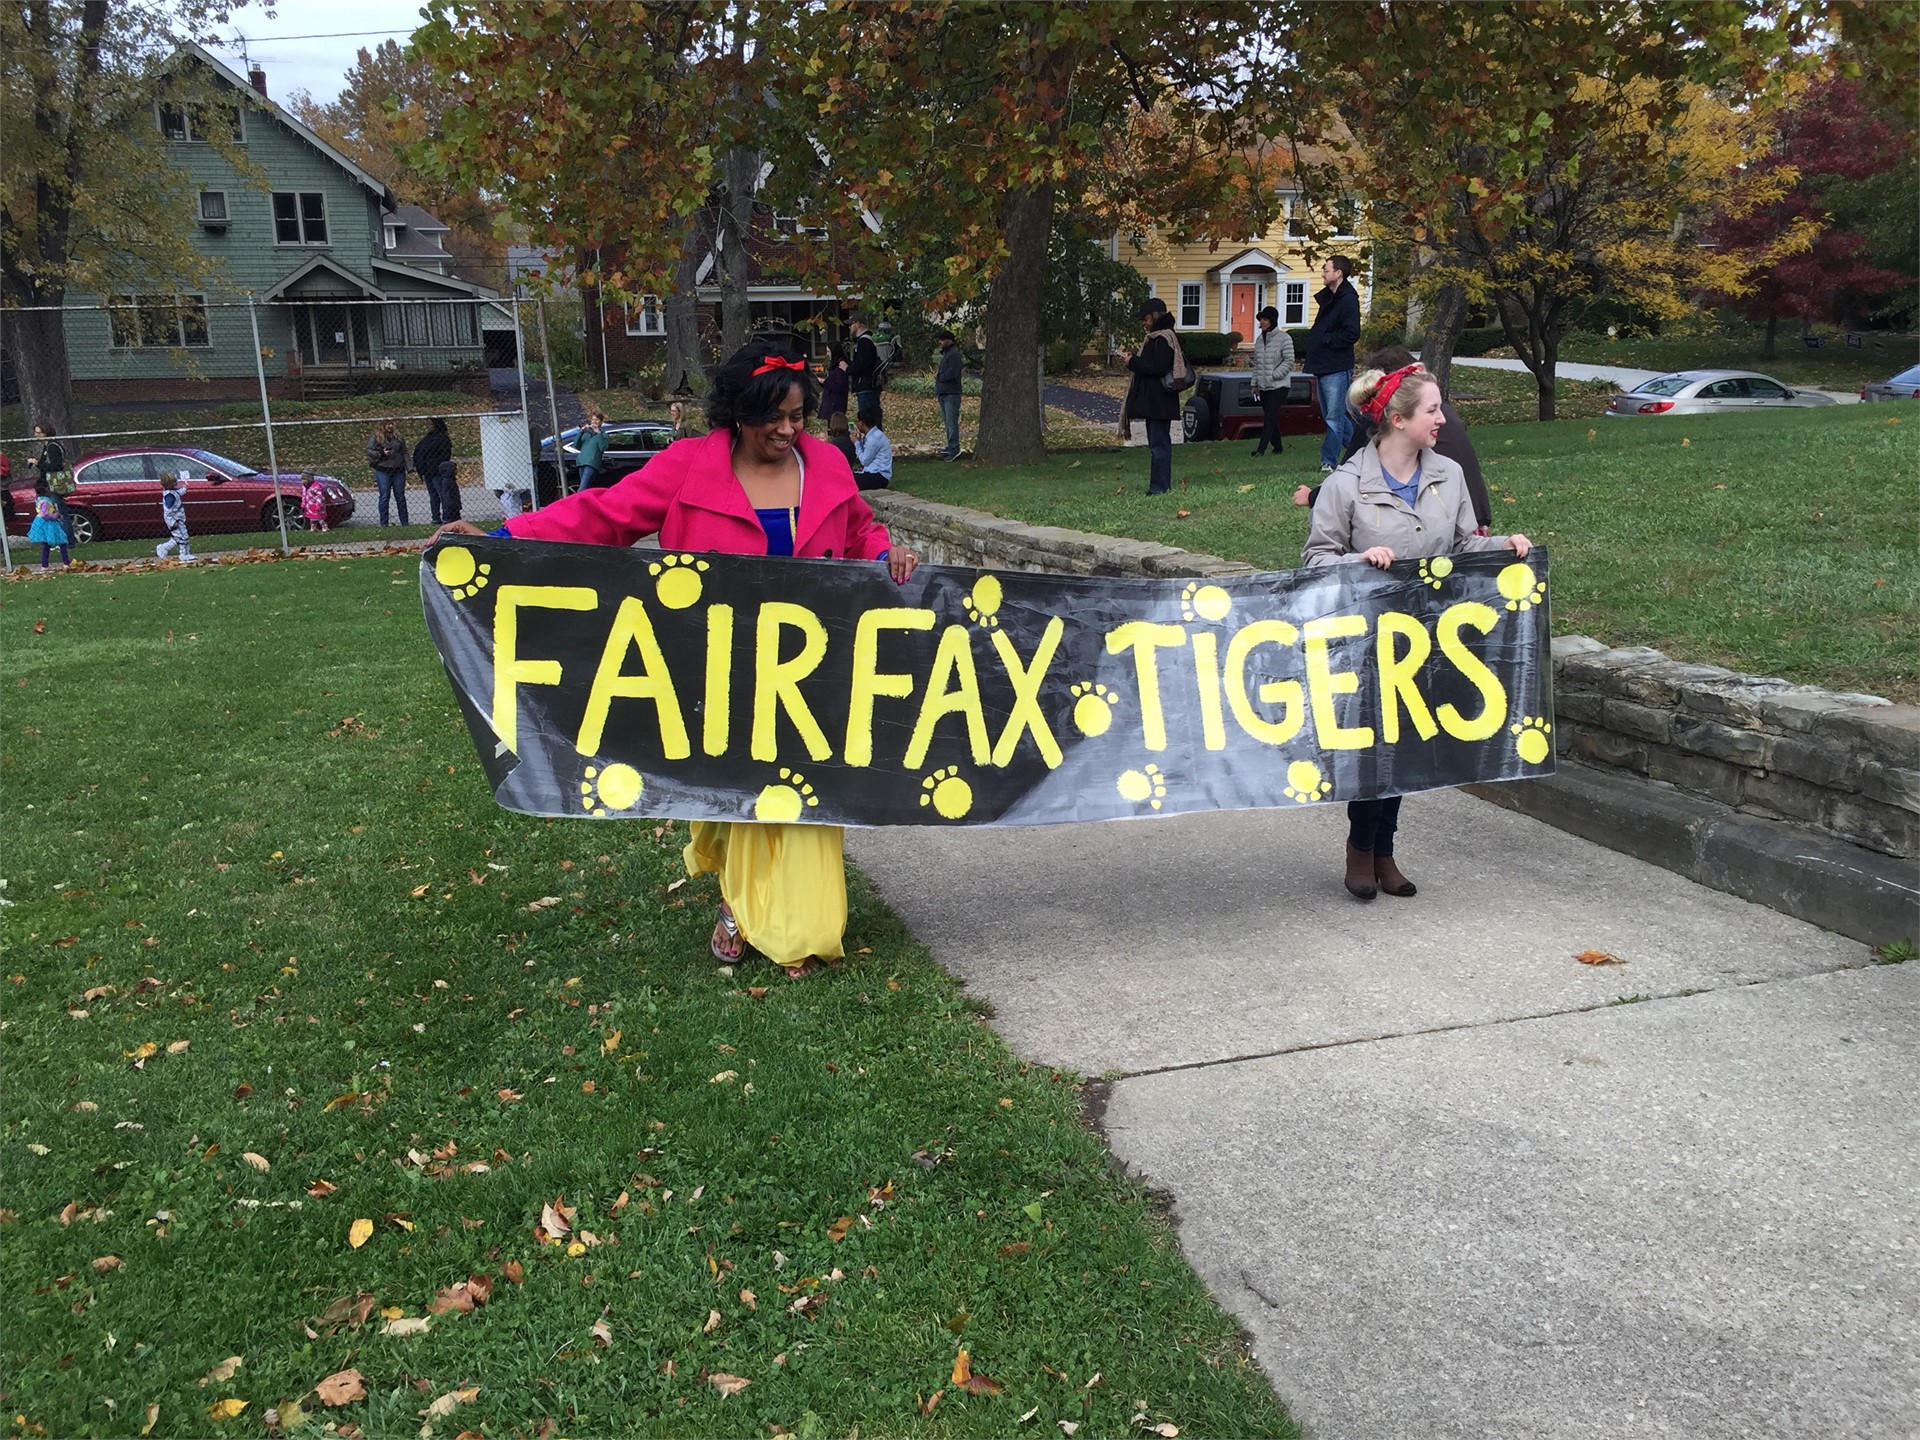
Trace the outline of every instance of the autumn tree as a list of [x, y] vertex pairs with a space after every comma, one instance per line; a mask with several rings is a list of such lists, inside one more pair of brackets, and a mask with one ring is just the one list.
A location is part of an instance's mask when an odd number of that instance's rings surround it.
[[72, 384], [61, 308], [72, 291], [95, 295], [131, 290], [180, 290], [203, 285], [215, 267], [191, 242], [193, 211], [188, 177], [173, 166], [153, 117], [159, 97], [202, 118], [198, 131], [247, 174], [252, 168], [220, 117], [222, 108], [245, 100], [223, 93], [201, 66], [180, 62], [179, 46], [205, 35], [231, 6], [178, 0], [165, 4], [126, 0], [27, 0], [0, 6], [0, 316], [29, 419], [62, 433], [72, 431]]
[[1860, 81], [1828, 74], [1797, 96], [1784, 116], [1775, 142], [1750, 168], [1777, 181], [1777, 195], [1746, 213], [1720, 216], [1709, 231], [1719, 247], [1750, 249], [1770, 245], [1782, 234], [1817, 230], [1809, 245], [1758, 268], [1747, 291], [1724, 295], [1752, 320], [1765, 326], [1765, 356], [1773, 357], [1780, 318], [1854, 320], [1887, 296], [1910, 296], [1914, 282], [1915, 204], [1897, 204], [1901, 179], [1914, 173], [1913, 132], [1891, 117], [1871, 113]]
[[453, 110], [473, 108], [473, 94], [447, 86], [430, 66], [389, 38], [372, 51], [361, 47], [338, 99], [322, 105], [305, 92], [295, 92], [285, 104], [294, 117], [388, 187], [401, 202], [422, 206], [451, 228], [446, 247], [455, 257], [455, 272], [481, 284], [503, 287], [506, 277], [504, 248], [494, 226], [500, 207], [483, 185], [456, 180], [440, 167], [424, 164], [408, 137], [439, 133]]

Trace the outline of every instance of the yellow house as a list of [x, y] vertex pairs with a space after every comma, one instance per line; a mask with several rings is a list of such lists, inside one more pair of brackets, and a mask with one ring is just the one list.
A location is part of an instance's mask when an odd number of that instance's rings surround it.
[[1166, 300], [1177, 330], [1237, 331], [1245, 344], [1250, 344], [1258, 311], [1271, 303], [1280, 313], [1280, 324], [1287, 329], [1305, 329], [1313, 323], [1313, 297], [1322, 287], [1320, 268], [1325, 257], [1347, 253], [1355, 262], [1354, 279], [1363, 317], [1369, 313], [1374, 289], [1369, 249], [1354, 220], [1332, 220], [1333, 234], [1314, 234], [1303, 203], [1296, 192], [1282, 191], [1280, 212], [1266, 233], [1241, 240], [1176, 240], [1159, 230], [1113, 237], [1112, 257], [1132, 264], [1147, 280], [1152, 294]]

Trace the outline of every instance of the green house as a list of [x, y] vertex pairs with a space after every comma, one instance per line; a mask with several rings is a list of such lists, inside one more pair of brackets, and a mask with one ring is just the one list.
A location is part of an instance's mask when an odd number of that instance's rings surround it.
[[[494, 292], [451, 275], [430, 214], [400, 202], [384, 185], [268, 99], [262, 70], [243, 78], [201, 45], [188, 45], [174, 63], [202, 66], [216, 89], [232, 90], [234, 105], [152, 106], [132, 122], [152, 126], [171, 163], [192, 179], [192, 244], [212, 262], [212, 282], [163, 294], [69, 295], [65, 326], [75, 393], [97, 400], [241, 398], [258, 393], [253, 319], [270, 389], [279, 396], [318, 398], [386, 389], [485, 388], [487, 367], [517, 364], [512, 311]], [[199, 130], [212, 123], [228, 127], [256, 174], [245, 173]]]

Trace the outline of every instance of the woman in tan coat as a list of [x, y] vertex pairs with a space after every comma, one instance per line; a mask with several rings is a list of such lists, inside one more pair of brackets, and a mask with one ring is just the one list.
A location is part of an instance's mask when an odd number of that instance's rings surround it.
[[[1328, 476], [1317, 499], [1302, 560], [1308, 566], [1363, 562], [1385, 569], [1395, 562], [1475, 551], [1509, 549], [1523, 559], [1531, 549], [1527, 536], [1480, 536], [1461, 466], [1434, 451], [1444, 419], [1440, 389], [1419, 365], [1412, 365], [1387, 373], [1370, 368], [1349, 387], [1349, 403], [1376, 425], [1374, 440]], [[1394, 844], [1401, 799], [1393, 796], [1348, 802], [1350, 828], [1346, 851], [1345, 887], [1358, 899], [1371, 900], [1380, 891], [1407, 898], [1417, 891], [1395, 863]]]

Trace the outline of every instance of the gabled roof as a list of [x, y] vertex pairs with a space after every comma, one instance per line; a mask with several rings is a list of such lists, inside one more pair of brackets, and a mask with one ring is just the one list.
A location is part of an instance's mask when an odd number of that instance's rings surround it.
[[383, 223], [399, 225], [420, 233], [450, 233], [451, 228], [421, 206], [410, 204], [402, 204], [383, 212]]
[[[359, 295], [380, 299], [387, 298], [384, 293], [324, 255], [317, 255], [284, 277], [264, 293], [263, 298], [270, 301], [285, 298], [292, 287], [310, 276], [325, 273], [344, 281]], [[420, 272], [407, 271], [411, 274]]]
[[374, 256], [370, 262], [375, 270], [398, 276], [402, 276], [412, 282], [446, 288], [476, 299], [488, 300], [498, 298], [497, 291], [453, 276], [440, 274], [420, 267]]
[[1279, 262], [1261, 247], [1251, 247], [1208, 269], [1207, 274], [1213, 276], [1231, 272], [1244, 266], [1256, 267], [1263, 266], [1272, 269], [1278, 273], [1287, 273], [1287, 267]]
[[264, 108], [279, 122], [346, 171], [357, 181], [381, 199], [383, 205], [391, 207], [396, 200], [384, 183], [360, 167], [301, 123], [271, 99], [260, 95], [242, 75], [232, 69], [204, 46], [196, 42], [187, 42], [174, 56], [176, 62], [181, 55], [190, 55], [207, 66], [234, 88], [248, 96], [255, 108]]

